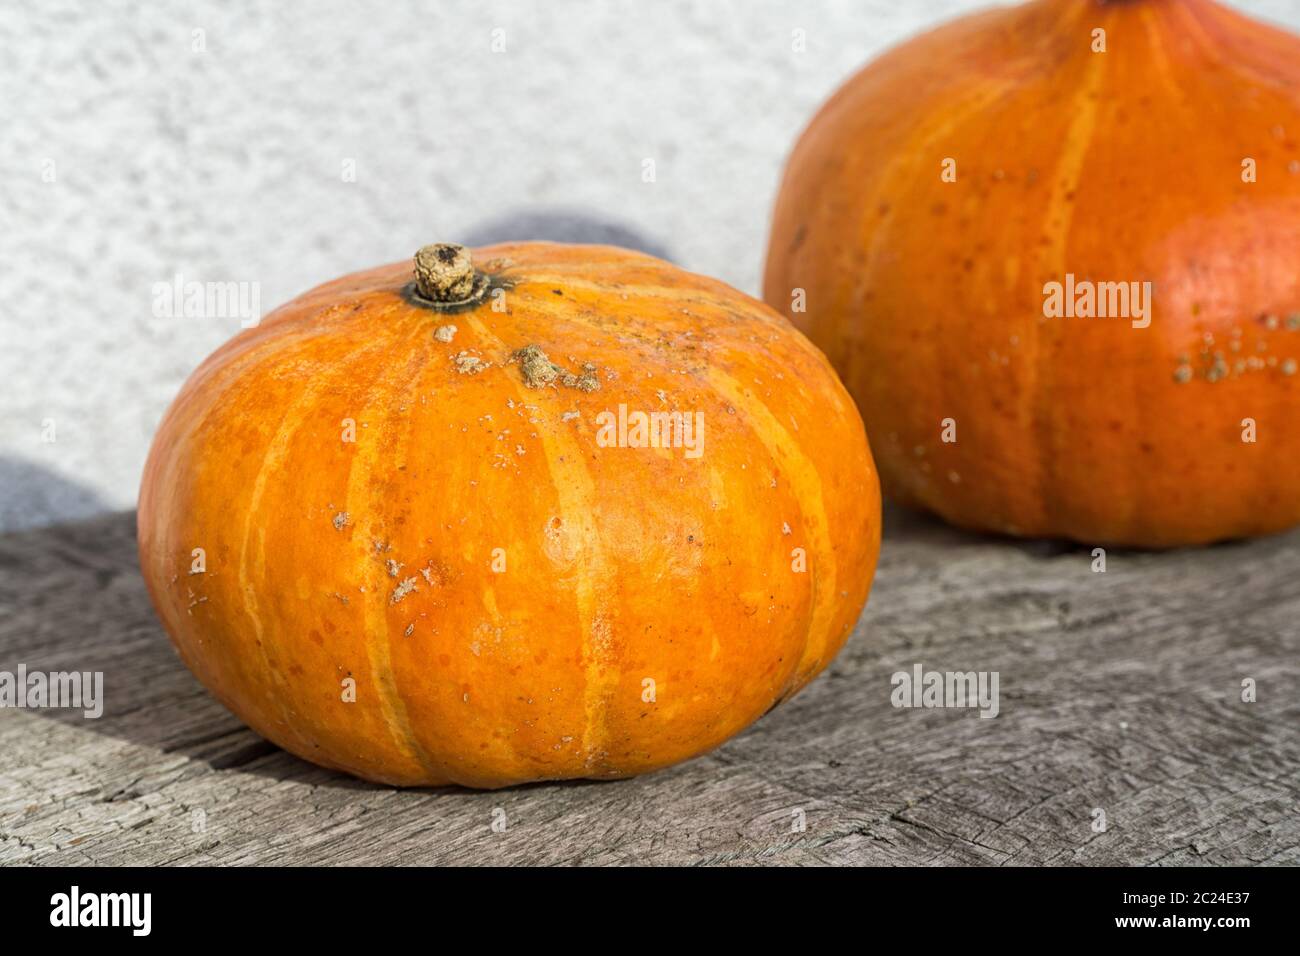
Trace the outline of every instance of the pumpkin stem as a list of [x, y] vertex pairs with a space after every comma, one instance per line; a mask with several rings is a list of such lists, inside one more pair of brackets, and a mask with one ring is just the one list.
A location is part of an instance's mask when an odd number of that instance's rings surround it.
[[425, 245], [414, 255], [414, 269], [418, 291], [425, 298], [436, 303], [454, 303], [467, 299], [475, 288], [475, 271], [469, 250], [459, 245], [443, 243]]

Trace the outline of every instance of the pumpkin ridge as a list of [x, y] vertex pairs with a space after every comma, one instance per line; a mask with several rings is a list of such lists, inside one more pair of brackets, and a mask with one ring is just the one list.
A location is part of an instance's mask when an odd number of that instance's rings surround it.
[[[780, 701], [791, 685], [801, 688], [819, 668], [831, 636], [830, 622], [834, 618], [837, 570], [821, 483], [803, 450], [777, 418], [760, 395], [743, 387], [737, 380], [714, 364], [706, 372], [706, 380], [736, 408], [744, 408], [752, 431], [762, 444], [774, 464], [789, 460], [797, 461], [798, 467], [783, 467], [779, 470], [788, 477], [800, 506], [803, 528], [809, 536], [812, 585], [812, 606], [804, 631], [803, 649], [798, 662], [791, 672], [791, 682], [773, 700]], [[820, 634], [812, 664], [807, 663], [813, 649], [811, 636]]]
[[[1051, 245], [1040, 249], [1036, 264], [1040, 280], [1064, 275], [1074, 212], [1073, 197], [1079, 185], [1097, 126], [1100, 92], [1105, 76], [1106, 55], [1090, 54], [1085, 63], [1082, 80], [1066, 113], [1070, 118], [1050, 180], [1051, 186], [1042, 217], [1042, 234], [1052, 237]], [[1021, 419], [1031, 421], [1039, 439], [1034, 444], [1038, 452], [1031, 482], [1036, 491], [1033, 500], [1039, 503], [1036, 513], [1019, 515], [1010, 510], [1004, 517], [1017, 529], [1041, 532], [1047, 523], [1048, 515], [1061, 513], [1056, 489], [1061, 486], [1057, 476], [1062, 435], [1058, 415], [1053, 412], [1059, 405], [1048, 397], [1057, 384], [1049, 378], [1054, 364], [1045, 360], [1045, 355], [1061, 347], [1063, 328], [1059, 323], [1048, 330], [1044, 323], [1033, 318], [1027, 324], [1030, 333], [1032, 356], [1025, 364], [1027, 375], [1026, 387], [1020, 391]]]
[[[262, 362], [273, 359], [300, 346], [308, 345], [321, 334], [320, 330], [312, 329], [281, 336], [258, 336], [260, 327], [235, 336], [210, 356], [193, 372], [167, 414], [183, 409], [186, 402], [197, 399], [209, 390], [221, 392], [240, 379], [242, 375]], [[216, 410], [213, 402], [206, 402], [200, 410], [201, 417], [197, 424], [202, 424], [204, 418]]]
[[[1300, 108], [1300, 96], [1294, 83], [1272, 72], [1261, 72], [1258, 62], [1258, 55], [1261, 51], [1260, 39], [1290, 41], [1290, 35], [1246, 18], [1225, 7], [1202, 4], [1174, 4], [1174, 8], [1186, 26], [1202, 38], [1204, 51], [1213, 64], [1224, 72], [1247, 77], [1252, 81], [1265, 85]], [[1251, 41], [1245, 48], [1246, 52], [1253, 55], [1253, 62], [1241, 54], [1239, 30], [1253, 30]]]
[[[574, 593], [583, 654], [583, 700], [584, 726], [582, 742], [584, 770], [599, 772], [599, 756], [604, 754], [608, 736], [606, 726], [607, 695], [610, 683], [602, 676], [609, 663], [607, 648], [601, 648], [596, 635], [597, 622], [602, 620], [598, 591], [607, 589], [608, 581], [598, 590], [596, 577], [609, 578], [610, 572], [600, 547], [600, 537], [587, 504], [595, 498], [595, 483], [585, 463], [585, 456], [576, 441], [561, 429], [538, 428], [537, 432], [557, 499], [558, 516], [566, 529], [579, 527], [586, 546], [578, 550], [574, 563], [576, 578]], [[474, 314], [466, 319], [478, 338], [502, 354], [513, 354], [512, 350]], [[535, 400], [521, 380], [512, 374], [509, 378], [519, 401], [526, 403]], [[561, 455], [555, 446], [561, 443], [565, 446]]]
[[[873, 285], [875, 275], [883, 265], [883, 253], [888, 248], [890, 239], [888, 224], [893, 220], [894, 203], [873, 230], [870, 219], [878, 214], [885, 196], [897, 196], [908, 184], [919, 181], [916, 171], [931, 146], [949, 136], [971, 116], [988, 107], [1014, 88], [1014, 81], [1004, 78], [977, 94], [954, 106], [951, 115], [930, 130], [908, 151], [899, 154], [878, 173], [872, 174], [870, 191], [862, 197], [857, 231], [860, 239], [865, 239], [865, 256], [852, 289], [852, 307], [861, 314], [864, 310], [862, 298], [864, 291]], [[855, 350], [847, 350], [842, 360], [844, 381], [860, 388], [864, 373]], [[910, 128], [904, 137], [910, 141], [920, 131]], [[810, 331], [809, 319], [797, 324], [804, 332]], [[788, 297], [788, 287], [780, 293]]]
[[[350, 515], [357, 515], [352, 502], [364, 500], [364, 510], [355, 518], [353, 541], [362, 551], [359, 572], [366, 583], [363, 604], [366, 653], [379, 695], [380, 706], [391, 735], [429, 775], [442, 777], [436, 763], [424, 748], [414, 731], [393, 669], [385, 572], [372, 559], [371, 542], [385, 538], [385, 532], [377, 527], [373, 515], [384, 513], [372, 477], [381, 449], [379, 437], [358, 444], [348, 466], [344, 507]], [[365, 393], [365, 400], [355, 417], [361, 422], [372, 409], [381, 412], [386, 411], [382, 432], [388, 434], [399, 414], [395, 409], [401, 402], [385, 402], [402, 382], [420, 379], [419, 371], [429, 368], [437, 351], [427, 344], [436, 340], [418, 323], [401, 333], [391, 332], [384, 343], [384, 351], [400, 354], [392, 345], [403, 339], [426, 342], [425, 350], [415, 353], [406, 365], [380, 363], [380, 372]]]
[[[973, 116], [997, 102], [1015, 88], [1014, 79], [999, 77], [985, 88], [957, 103], [946, 121], [932, 126], [923, 132], [911, 127], [902, 137], [909, 142], [918, 134], [923, 137], [911, 148], [901, 152], [875, 173], [862, 200], [856, 229], [859, 239], [865, 246], [865, 257], [849, 292], [850, 298], [846, 305], [869, 322], [869, 309], [864, 303], [865, 292], [876, 284], [876, 277], [885, 264], [884, 255], [892, 240], [891, 230], [893, 211], [898, 205], [897, 198], [910, 185], [920, 181], [918, 170], [923, 158], [931, 154], [934, 146], [951, 136]], [[843, 378], [845, 386], [856, 396], [871, 385], [872, 370], [865, 368], [857, 349], [841, 349], [832, 364]], [[826, 337], [818, 335], [815, 325], [829, 324], [833, 319], [832, 309], [822, 305], [815, 319], [808, 313], [796, 325], [803, 331], [826, 345]], [[895, 198], [885, 219], [873, 230], [869, 222], [887, 196]], [[891, 454], [893, 449], [886, 448], [881, 451], [882, 458]], [[910, 497], [918, 497], [918, 493], [909, 488], [905, 492]], [[943, 347], [942, 338], [935, 340], [934, 348]], [[781, 296], [788, 296], [788, 288], [782, 290]], [[901, 489], [896, 487], [890, 490], [896, 495]], [[804, 283], [787, 281], [786, 286]]]
[[[237, 336], [197, 368], [158, 424], [160, 433], [184, 434], [192, 430], [202, 430], [215, 417], [219, 418], [222, 401], [245, 374], [259, 363], [309, 345], [312, 335], [292, 335], [282, 339], [254, 337], [251, 342], [245, 339], [241, 351], [228, 351], [231, 345], [245, 337]], [[182, 553], [191, 545], [181, 540], [174, 521], [157, 521], [148, 526], [148, 535], [140, 535], [142, 566], [155, 566], [157, 562], [168, 563], [171, 552], [180, 544]], [[191, 453], [185, 442], [175, 440], [152, 450], [146, 466], [141, 495], [141, 513], [148, 513], [150, 476], [172, 473], [181, 456]], [[216, 684], [215, 693], [222, 697], [222, 676], [238, 681], [249, 679], [239, 672], [240, 661], [230, 659], [215, 664], [210, 679]], [[171, 588], [156, 587], [150, 583], [151, 596], [164, 622], [172, 622], [175, 602]], [[174, 627], [168, 627], [168, 636], [186, 662], [202, 663], [202, 658], [176, 641]], [[259, 646], [264, 674], [273, 674], [263, 648]], [[241, 604], [247, 593], [242, 583], [239, 592]], [[220, 354], [228, 357], [225, 364], [217, 359]]]
[[1145, 35], [1146, 45], [1150, 55], [1149, 62], [1158, 74], [1161, 81], [1170, 90], [1176, 92], [1181, 89], [1174, 79], [1174, 71], [1166, 49], [1160, 38], [1158, 17], [1151, 8], [1142, 8], [1139, 13]]
[[[277, 428], [264, 450], [251, 490], [240, 537], [238, 576], [243, 609], [252, 625], [257, 649], [264, 668], [280, 692], [274, 695], [276, 708], [281, 714], [280, 726], [286, 728], [297, 737], [304, 751], [310, 753], [310, 743], [288, 718], [286, 682], [280, 669], [272, 667], [264, 642], [266, 634], [259, 612], [260, 603], [250, 577], [250, 557], [256, 559], [258, 576], [265, 580], [265, 522], [258, 522], [258, 547], [255, 555], [249, 555], [254, 519], [261, 507], [269, 477], [282, 462], [290, 441], [312, 409], [316, 397], [327, 389], [327, 376], [319, 375], [310, 378], [294, 403], [285, 409]], [[240, 377], [237, 372], [228, 378], [227, 387], [236, 387]], [[377, 345], [362, 354], [369, 356], [383, 350]], [[293, 352], [288, 348], [275, 350], [280, 355]], [[279, 651], [288, 650], [282, 646], [276, 646]]]
[[[1180, 113], [1190, 118], [1189, 135], [1196, 136], [1197, 123], [1201, 118], [1194, 104], [1200, 102], [1200, 88], [1187, 89], [1160, 35], [1161, 18], [1181, 10], [1183, 3], [1161, 8], [1159, 13], [1147, 6], [1139, 10], [1145, 33], [1150, 63], [1156, 67], [1165, 89], [1174, 94]], [[1143, 518], [1148, 503], [1143, 497], [1150, 494], [1141, 480], [1142, 462], [1135, 460], [1116, 462], [1123, 470], [1124, 493], [1116, 496], [1114, 529], [1128, 537], [1140, 537], [1145, 527]], [[1132, 366], [1128, 374], [1123, 375], [1129, 407], [1135, 417], [1135, 433], [1149, 434], [1149, 421], [1160, 413], [1141, 400], [1141, 368], [1159, 363], [1160, 358], [1158, 344], [1154, 340], [1144, 343], [1152, 358]], [[1074, 519], [1062, 527], [1062, 532], [1077, 538], [1082, 535]], [[1212, 59], [1208, 43], [1202, 43], [1200, 53]], [[1201, 74], [1192, 78], [1201, 83], [1208, 78]]]

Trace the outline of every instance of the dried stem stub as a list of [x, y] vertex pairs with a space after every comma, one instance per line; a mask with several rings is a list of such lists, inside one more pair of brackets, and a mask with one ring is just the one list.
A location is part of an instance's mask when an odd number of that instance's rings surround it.
[[467, 299], [474, 289], [476, 275], [469, 249], [459, 245], [446, 243], [435, 243], [420, 248], [414, 256], [414, 268], [417, 288], [421, 296], [433, 302], [444, 303], [454, 303]]

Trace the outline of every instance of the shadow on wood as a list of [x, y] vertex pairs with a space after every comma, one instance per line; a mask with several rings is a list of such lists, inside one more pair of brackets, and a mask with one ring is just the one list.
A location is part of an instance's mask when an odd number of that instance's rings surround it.
[[0, 669], [12, 671], [22, 662], [31, 671], [103, 672], [105, 705], [100, 719], [86, 719], [80, 710], [39, 709], [29, 713], [156, 750], [160, 756], [177, 754], [202, 761], [215, 770], [237, 767], [277, 779], [300, 778], [310, 770], [328, 777], [316, 782], [348, 787], [365, 785], [349, 777], [310, 766], [252, 732], [205, 691], [180, 660], [155, 615], [136, 561], [135, 512], [123, 512], [48, 528], [0, 536], [0, 596], [6, 615], [0, 630]]

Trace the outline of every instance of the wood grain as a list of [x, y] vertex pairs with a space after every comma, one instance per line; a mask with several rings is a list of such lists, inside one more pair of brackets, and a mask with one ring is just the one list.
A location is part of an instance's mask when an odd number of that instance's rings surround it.
[[[261, 740], [211, 699], [181, 665], [153, 616], [136, 566], [133, 513], [0, 537], [0, 670], [103, 670], [107, 703], [99, 721], [68, 711], [0, 710], [0, 864], [1133, 864], [1298, 864], [1300, 854], [1300, 534], [1164, 554], [1111, 551], [1106, 573], [1093, 573], [1088, 549], [972, 536], [914, 515], [888, 511], [882, 561], [870, 603], [852, 639], [828, 672], [803, 693], [712, 754], [657, 774], [622, 782], [537, 785], [496, 792], [402, 791], [368, 785], [308, 765]], [[889, 676], [917, 662], [932, 670], [990, 670], [1000, 674], [1001, 713], [991, 720], [967, 710], [895, 709]], [[1256, 681], [1258, 702], [1240, 701], [1244, 678]], [[1097, 807], [1106, 813], [1106, 831], [1092, 829]], [[505, 831], [493, 831], [494, 811], [504, 812]]]

